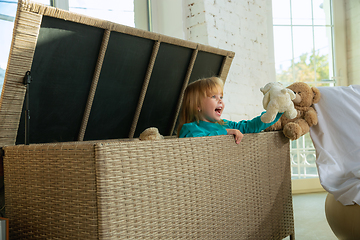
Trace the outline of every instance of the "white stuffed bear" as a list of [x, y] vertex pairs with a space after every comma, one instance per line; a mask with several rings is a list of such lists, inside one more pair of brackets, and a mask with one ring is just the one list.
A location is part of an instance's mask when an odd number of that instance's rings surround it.
[[280, 82], [271, 82], [267, 84], [259, 90], [264, 94], [263, 101], [263, 106], [266, 111], [261, 117], [261, 121], [265, 123], [269, 123], [273, 121], [276, 117], [277, 113], [283, 113], [287, 118], [292, 119], [297, 116], [297, 111], [294, 107], [293, 100], [296, 96], [294, 92], [288, 88], [284, 88]]

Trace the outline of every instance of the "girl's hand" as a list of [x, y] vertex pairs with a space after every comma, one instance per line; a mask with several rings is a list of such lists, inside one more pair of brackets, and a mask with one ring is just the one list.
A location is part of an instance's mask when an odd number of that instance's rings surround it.
[[236, 144], [239, 144], [241, 141], [243, 137], [243, 135], [239, 130], [235, 129], [226, 129], [227, 131], [227, 135], [234, 135], [235, 140]]

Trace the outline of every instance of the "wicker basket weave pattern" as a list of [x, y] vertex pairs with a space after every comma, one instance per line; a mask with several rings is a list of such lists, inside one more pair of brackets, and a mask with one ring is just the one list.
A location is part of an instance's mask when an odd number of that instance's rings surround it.
[[289, 143], [281, 133], [261, 133], [259, 134], [246, 134], [241, 145], [236, 145], [231, 136], [181, 139], [169, 139], [157, 141], [135, 141], [87, 143], [66, 143], [5, 147], [5, 176], [7, 215], [12, 220], [10, 226], [12, 239], [40, 239], [180, 239], [282, 239], [294, 232], [289, 165]]
[[7, 169], [6, 180], [6, 212], [7, 216], [11, 216], [11, 239], [42, 239], [59, 238], [67, 236], [92, 239], [97, 236], [97, 211], [96, 188], [94, 154], [93, 146], [84, 144], [74, 145], [64, 145], [40, 145], [20, 146], [6, 152], [7, 156], [4, 160], [4, 165]]

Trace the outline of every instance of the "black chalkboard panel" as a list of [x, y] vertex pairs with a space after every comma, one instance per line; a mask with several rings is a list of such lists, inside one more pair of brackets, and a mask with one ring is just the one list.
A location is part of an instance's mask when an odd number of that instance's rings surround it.
[[[67, 21], [60, 19], [44, 16], [42, 21], [31, 69], [32, 81], [30, 85], [30, 112], [31, 116], [30, 131], [30, 143], [60, 142], [77, 140], [78, 135], [95, 67], [99, 50], [102, 40], [104, 30], [102, 29]], [[24, 143], [24, 115], [23, 113], [19, 126], [16, 144]]]
[[149, 127], [157, 127], [162, 135], [170, 135], [170, 133], [176, 108], [189, 64], [193, 50], [179, 46], [163, 43], [160, 46], [158, 54], [155, 63], [153, 71], [138, 122], [134, 137], [138, 137], [142, 131]]
[[219, 76], [221, 68], [222, 65], [225, 57], [223, 56], [212, 53], [207, 52], [199, 51], [196, 59], [194, 65], [189, 82], [190, 83], [201, 78], [209, 77], [214, 76]]
[[137, 37], [116, 32], [112, 32], [109, 41], [93, 104], [91, 111], [87, 128], [85, 134], [84, 140], [112, 139], [119, 138], [128, 138], [130, 129], [135, 113], [140, 94], [154, 44], [153, 40]]
[[[31, 71], [32, 81], [30, 85], [30, 143], [64, 142], [82, 140], [96, 140], [138, 137], [142, 131], [150, 127], [157, 127], [162, 135], [166, 136], [171, 135], [174, 122], [177, 118], [178, 106], [190, 64], [193, 60], [195, 45], [190, 43], [176, 45], [180, 41], [169, 39], [165, 41], [157, 40], [157, 36], [148, 38], [144, 37], [140, 34], [131, 34], [120, 31], [109, 31], [105, 33], [105, 29], [52, 17], [43, 16], [32, 64]], [[200, 78], [220, 75], [221, 69], [227, 56], [210, 52], [198, 50], [188, 82], [190, 83]], [[89, 102], [91, 107], [89, 115], [84, 116], [96, 67], [100, 72], [93, 100]], [[19, 125], [16, 144], [23, 144], [25, 136], [25, 121], [23, 108]], [[143, 88], [150, 62], [154, 62], [147, 88]], [[141, 102], [140, 96], [145, 96], [139, 116], [135, 117], [137, 108]], [[101, 47], [105, 49], [104, 59], [97, 64]], [[85, 133], [79, 134], [83, 121]], [[130, 132], [134, 123], [135, 132]], [[107, 36], [109, 41], [102, 42]], [[153, 50], [159, 50], [153, 56]]]

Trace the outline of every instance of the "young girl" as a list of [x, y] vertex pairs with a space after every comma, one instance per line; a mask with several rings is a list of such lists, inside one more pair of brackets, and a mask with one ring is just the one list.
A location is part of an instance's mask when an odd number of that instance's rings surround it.
[[182, 109], [178, 131], [179, 138], [188, 137], [215, 136], [218, 135], [234, 135], [236, 144], [239, 144], [242, 138], [244, 133], [258, 133], [275, 123], [281, 117], [282, 113], [278, 113], [274, 121], [270, 123], [263, 123], [260, 118], [265, 112], [251, 120], [245, 120], [238, 122], [223, 120], [220, 118], [225, 106], [223, 100], [223, 89], [224, 85], [222, 79], [215, 77], [211, 77], [198, 80], [188, 85], [185, 91], [182, 105]]

